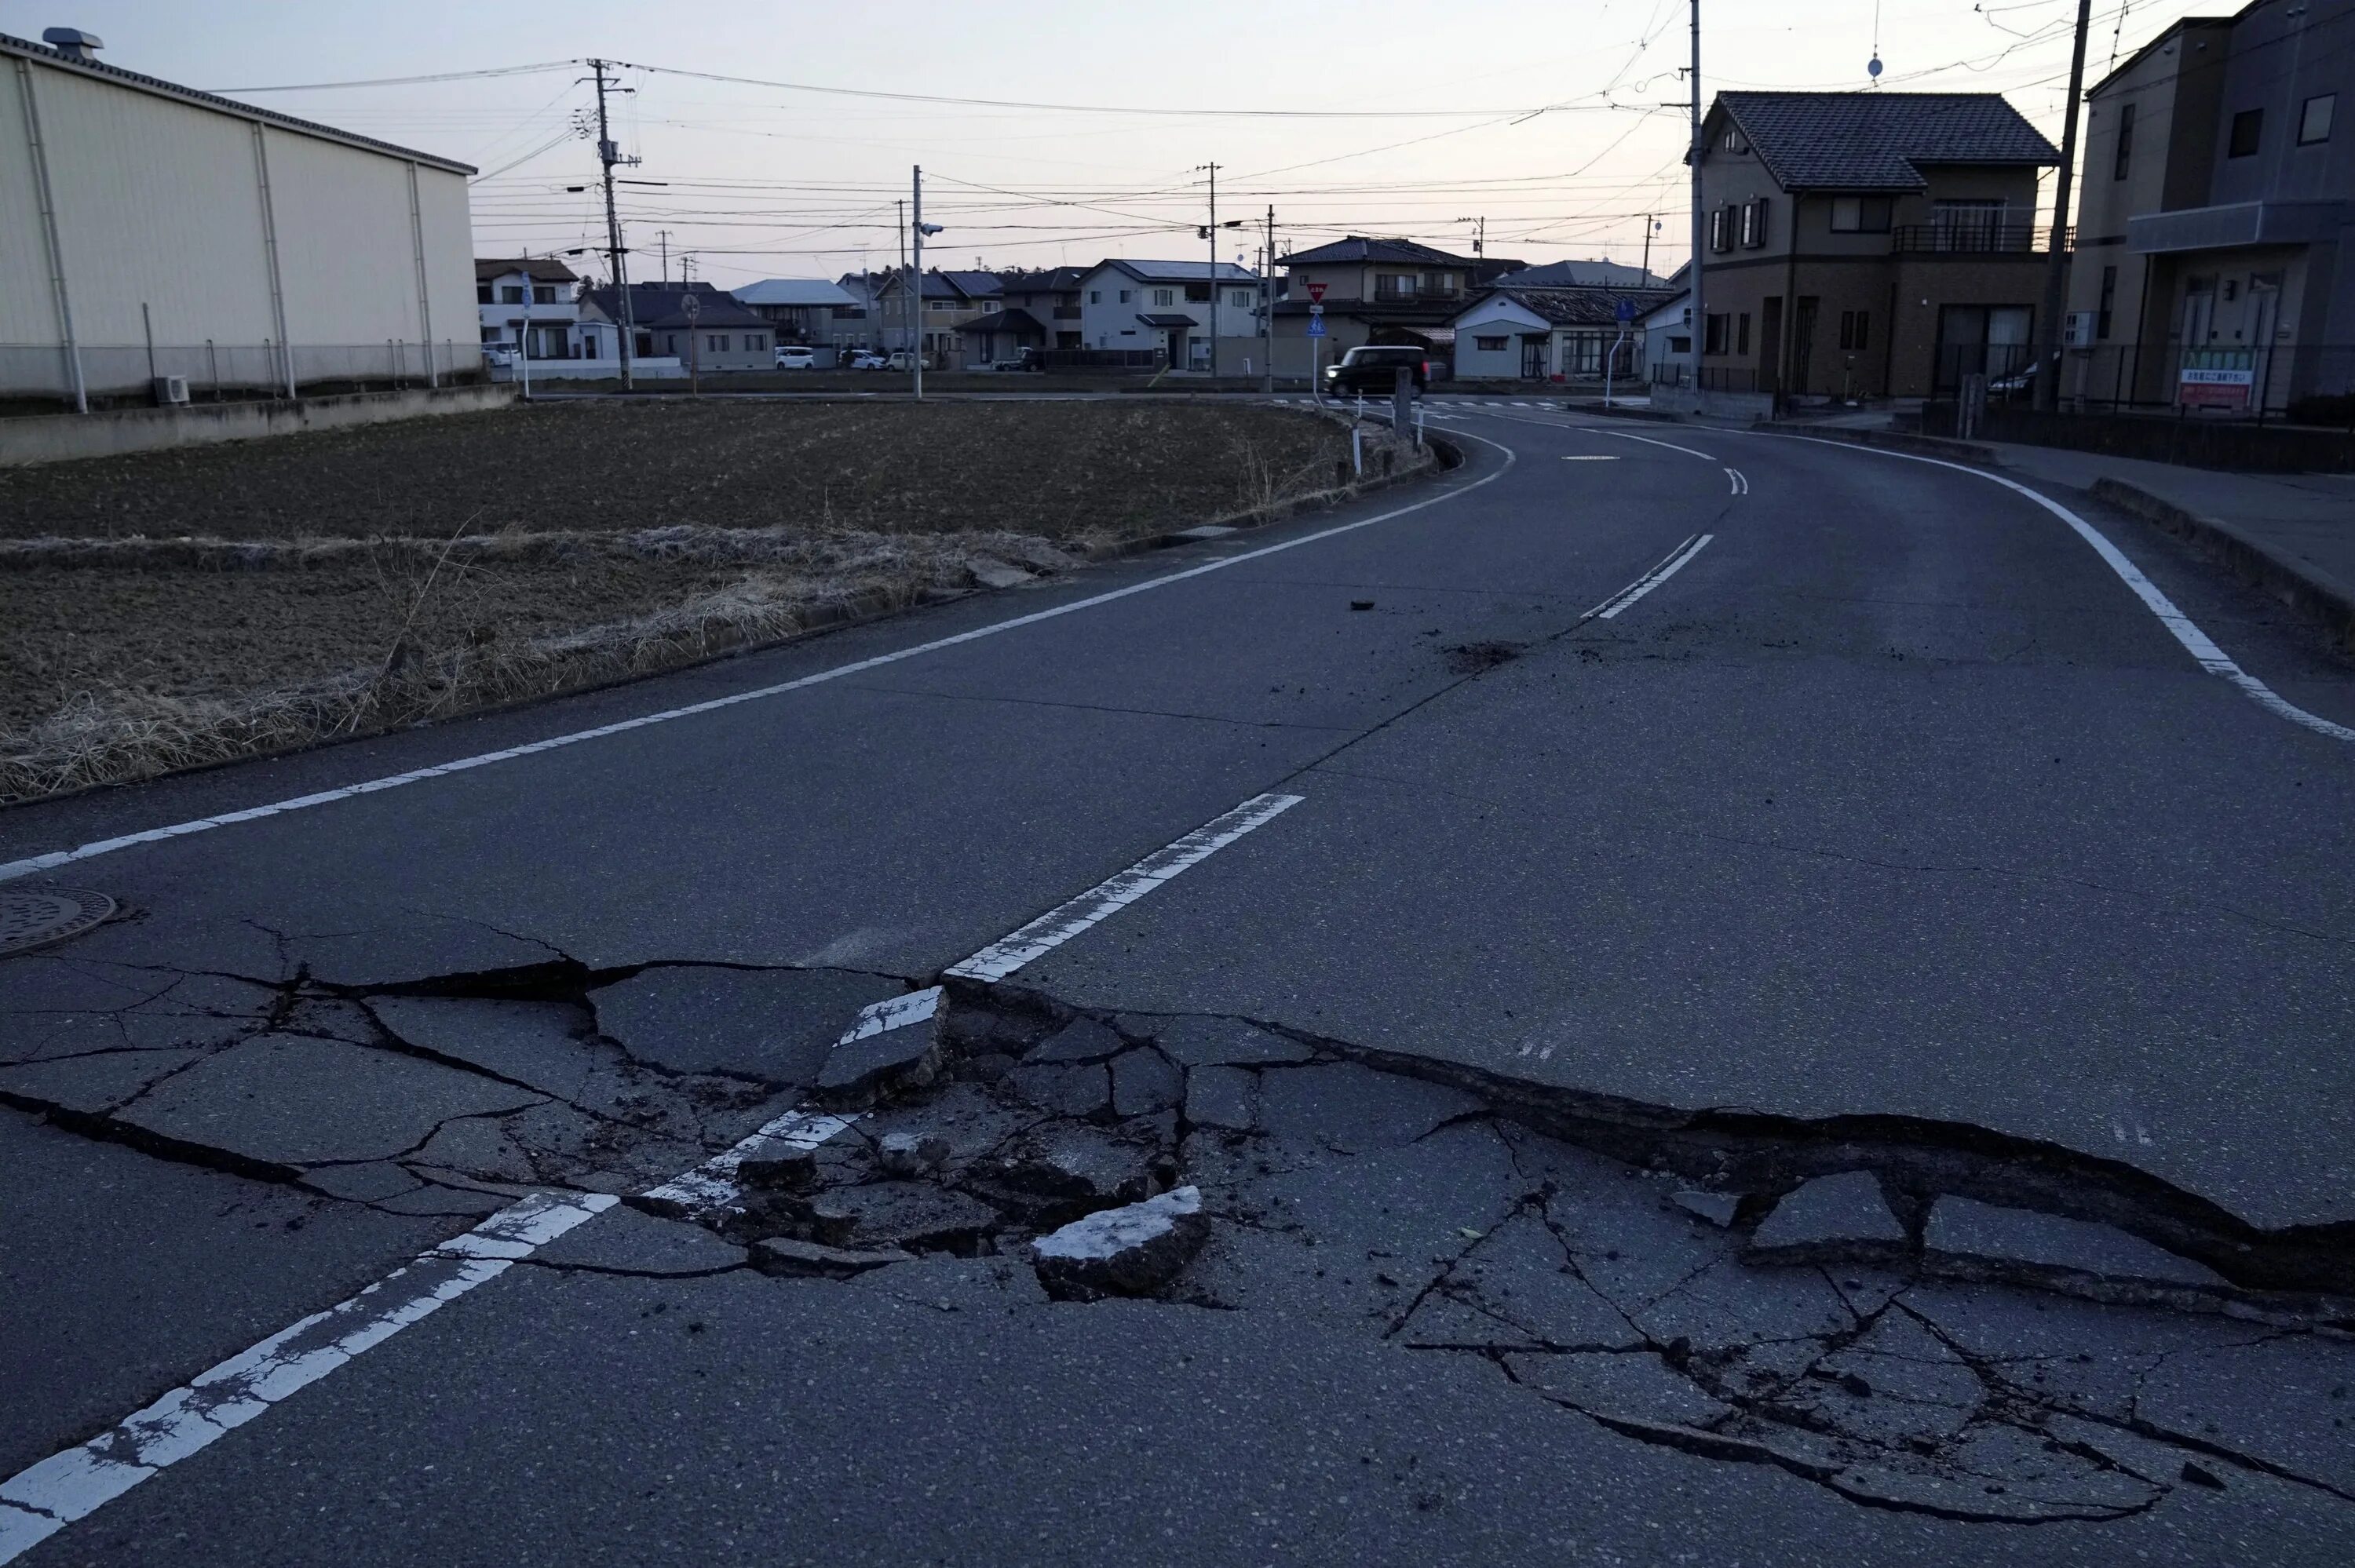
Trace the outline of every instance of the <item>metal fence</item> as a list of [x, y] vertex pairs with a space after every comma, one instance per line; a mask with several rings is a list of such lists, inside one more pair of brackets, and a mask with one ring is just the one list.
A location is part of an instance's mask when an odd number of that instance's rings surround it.
[[155, 383], [176, 377], [192, 403], [399, 389], [482, 380], [485, 370], [479, 342], [451, 339], [430, 344], [391, 339], [367, 344], [80, 344], [71, 352], [57, 344], [0, 344], [0, 402], [18, 411], [71, 410], [79, 394], [93, 407], [140, 405], [162, 399]]
[[[2160, 413], [2339, 426], [2355, 422], [2355, 344], [2186, 345], [2181, 344], [2102, 343], [2062, 351], [2057, 365], [2059, 407], [2069, 411]], [[1968, 374], [1985, 374], [1991, 401], [2032, 401], [2040, 376], [2034, 344], [1941, 345], [1936, 367], [1935, 397], [1952, 398]]]

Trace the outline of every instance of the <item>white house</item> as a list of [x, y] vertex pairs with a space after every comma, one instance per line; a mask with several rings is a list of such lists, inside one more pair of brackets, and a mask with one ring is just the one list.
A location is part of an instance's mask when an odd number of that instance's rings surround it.
[[1642, 377], [1646, 382], [1672, 386], [1685, 386], [1690, 379], [1691, 352], [1690, 301], [1688, 293], [1678, 292], [1638, 320], [1643, 332]]
[[775, 325], [777, 345], [797, 343], [815, 349], [817, 365], [832, 368], [847, 334], [853, 344], [865, 341], [868, 321], [866, 305], [861, 297], [837, 282], [822, 279], [768, 279], [730, 291], [738, 302]]
[[[1219, 262], [1214, 277], [1209, 261], [1105, 260], [1083, 277], [1080, 289], [1082, 337], [1086, 349], [1156, 353], [1174, 369], [1239, 374], [1260, 364], [1260, 275], [1234, 263]], [[1212, 338], [1214, 317], [1217, 346], [1214, 362]]]
[[[1455, 347], [1455, 374], [1458, 379], [1564, 381], [1603, 381], [1608, 374], [1623, 380], [1633, 376], [1641, 359], [1640, 318], [1667, 300], [1664, 291], [1592, 288], [1522, 289], [1506, 287], [1490, 290], [1453, 318]], [[1624, 322], [1619, 314], [1624, 301], [1635, 313]]]
[[552, 259], [485, 260], [475, 259], [476, 301], [483, 346], [523, 347], [528, 335], [528, 356], [535, 361], [610, 358], [616, 352], [612, 330], [594, 311], [583, 313], [577, 276], [562, 261]]

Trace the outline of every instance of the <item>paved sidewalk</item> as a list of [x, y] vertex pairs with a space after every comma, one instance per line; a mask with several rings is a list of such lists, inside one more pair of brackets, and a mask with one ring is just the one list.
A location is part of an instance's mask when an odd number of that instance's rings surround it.
[[2330, 625], [2339, 637], [2355, 646], [2355, 474], [2260, 474], [2230, 472], [2033, 445], [1987, 441], [2006, 468], [2047, 482], [2083, 489], [2211, 549], [2234, 569]]

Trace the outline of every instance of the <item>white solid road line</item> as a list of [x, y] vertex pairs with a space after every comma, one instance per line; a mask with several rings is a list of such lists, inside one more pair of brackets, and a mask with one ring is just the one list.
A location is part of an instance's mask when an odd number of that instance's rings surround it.
[[1594, 434], [1604, 435], [1638, 441], [1690, 455], [1712, 462], [1718, 461], [1711, 455], [1691, 448], [1663, 440], [1632, 434], [1625, 431], [1587, 426], [1566, 425], [1561, 428], [1581, 430]]
[[1586, 612], [1580, 620], [1614, 619], [1667, 580], [1695, 556], [1713, 539], [1713, 535], [1704, 534], [1689, 538], [1658, 565], [1615, 595]]
[[1097, 924], [1110, 915], [1299, 803], [1303, 797], [1263, 793], [1212, 821], [968, 958], [946, 971], [952, 977], [995, 982]]
[[2099, 556], [2205, 671], [2231, 683], [2262, 708], [2335, 740], [2355, 742], [2355, 731], [2290, 704], [2258, 678], [2247, 673], [2102, 534], [2071, 509], [2024, 484], [1980, 468], [1917, 454], [1780, 432], [1742, 432], [1774, 439], [1796, 440], [1931, 464], [1981, 477], [2021, 494], [2064, 521]]
[[1505, 461], [1496, 471], [1422, 500], [1376, 514], [1028, 614], [766, 686], [340, 788], [91, 842], [0, 863], [0, 881], [22, 877], [121, 850], [343, 800], [780, 695], [1082, 611], [1384, 523], [1456, 498], [1501, 478], [1518, 459], [1511, 449], [1466, 432], [1465, 436], [1502, 451]]
[[0, 1564], [8, 1562], [171, 1465], [200, 1450], [262, 1412], [492, 1278], [618, 1201], [609, 1194], [543, 1193], [506, 1208], [339, 1304], [302, 1320], [214, 1367], [91, 1440], [29, 1467], [0, 1484]]
[[1615, 454], [1571, 454], [1562, 456], [1561, 461], [1620, 461]]
[[[0, 1566], [63, 1529], [480, 1285], [620, 1201], [610, 1194], [543, 1192], [523, 1199], [335, 1307], [312, 1315], [213, 1368], [89, 1441], [36, 1463], [0, 1484]], [[1297, 795], [1256, 796], [974, 954], [946, 972], [992, 983], [1068, 941], [1302, 801]], [[639, 1202], [655, 1212], [688, 1216], [731, 1203], [742, 1195], [739, 1173], [746, 1160], [783, 1151], [815, 1150], [858, 1118], [803, 1107], [781, 1115], [722, 1153], [642, 1194]], [[932, 1020], [943, 993], [935, 986], [863, 1007], [838, 1040], [845, 1044]]]
[[1747, 479], [1741, 471], [1729, 466], [1724, 469], [1732, 485], [1731, 493], [1735, 495], [1747, 494], [1749, 490]]

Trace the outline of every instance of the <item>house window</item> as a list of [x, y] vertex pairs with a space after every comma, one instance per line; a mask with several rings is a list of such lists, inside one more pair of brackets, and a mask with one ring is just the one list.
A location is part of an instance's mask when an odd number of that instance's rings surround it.
[[494, 286], [487, 282], [478, 282], [477, 289], [478, 303], [485, 304], [494, 303]]
[[744, 344], [746, 351], [757, 353], [768, 347], [768, 343], [764, 334], [749, 334], [745, 335]]
[[722, 353], [729, 351], [730, 345], [730, 334], [706, 334], [705, 343], [706, 349], [710, 352]]
[[1733, 209], [1728, 207], [1721, 207], [1710, 213], [1710, 247], [1712, 251], [1721, 252], [1730, 249], [1732, 228]]
[[2300, 146], [2325, 142], [2329, 138], [2335, 106], [2336, 93], [2325, 93], [2306, 99], [2302, 108], [2296, 142]]
[[2107, 340], [2112, 336], [2113, 316], [2118, 270], [2115, 265], [2104, 266], [2101, 278], [2096, 332], [2098, 339]]
[[1760, 248], [1766, 242], [1766, 198], [1760, 197], [1743, 204], [1741, 209], [1742, 244], [1744, 248]]
[[2227, 156], [2233, 158], [2253, 155], [2258, 152], [2262, 135], [2263, 110], [2259, 108], [2236, 112], [2231, 120]]
[[559, 289], [553, 285], [533, 285], [532, 289], [533, 303], [552, 304], [559, 302]]
[[1209, 282], [1196, 284], [1191, 283], [1185, 285], [1185, 297], [1188, 302], [1209, 303], [1212, 298], [1212, 289]]
[[1839, 347], [1846, 351], [1863, 351], [1870, 347], [1869, 311], [1842, 311], [1839, 328]]
[[1835, 233], [1886, 233], [1891, 231], [1893, 203], [1888, 196], [1848, 196], [1832, 198], [1828, 228]]
[[1508, 337], [1505, 335], [1477, 335], [1474, 339], [1476, 351], [1486, 353], [1506, 352], [1508, 344]]
[[1729, 127], [1723, 134], [1721, 145], [1726, 152], [1741, 154], [1748, 150], [1749, 145], [1742, 132], [1737, 128]]
[[1722, 313], [1709, 313], [1706, 318], [1704, 344], [1705, 355], [1723, 355], [1727, 351], [1729, 317]]
[[1089, 302], [1092, 304], [1101, 304], [1103, 300], [1103, 291], [1099, 290], [1092, 290], [1089, 293]]
[[1934, 204], [1934, 249], [1940, 251], [1989, 251], [2006, 248], [2005, 222], [2009, 205], [2002, 199], [1970, 199], [1939, 200]]
[[1124, 289], [1119, 291], [1117, 302], [1123, 304], [1131, 303], [1133, 296], [1133, 291]]
[[1174, 291], [1167, 289], [1154, 290], [1154, 304], [1158, 307], [1167, 307], [1173, 305], [1175, 299]]
[[1691, 351], [1691, 340], [1689, 335], [1673, 335], [1668, 338], [1668, 354], [1689, 355]]
[[1748, 355], [1750, 348], [1751, 315], [1747, 313], [1739, 313], [1736, 319], [1736, 344], [1735, 353], [1740, 355]]
[[1412, 301], [1418, 297], [1419, 279], [1416, 274], [1376, 273], [1375, 278], [1375, 300], [1380, 301]]
[[1230, 290], [1229, 302], [1232, 307], [1248, 308], [1253, 304], [1252, 293], [1247, 290]]
[[499, 290], [501, 303], [520, 304], [525, 302], [523, 287], [519, 285], [502, 285]]
[[2126, 100], [2119, 110], [2117, 139], [2114, 167], [2114, 180], [2123, 180], [2127, 176], [2130, 165], [2137, 107], [2136, 101]]

